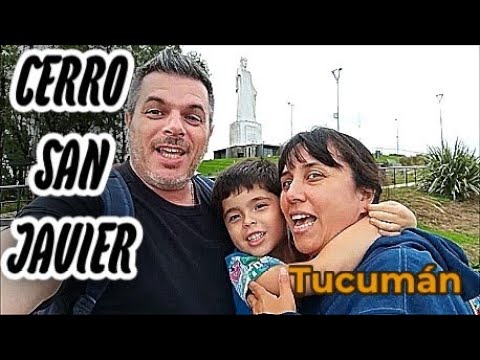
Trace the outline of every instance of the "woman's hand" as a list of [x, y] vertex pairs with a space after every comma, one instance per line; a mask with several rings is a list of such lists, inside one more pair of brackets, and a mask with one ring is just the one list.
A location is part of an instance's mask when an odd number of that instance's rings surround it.
[[264, 287], [253, 281], [249, 283], [249, 289], [251, 290], [251, 294], [247, 298], [248, 303], [252, 310], [253, 314], [257, 315], [260, 314], [281, 314], [289, 312], [296, 312], [296, 305], [294, 295], [291, 286], [289, 275], [286, 267], [280, 268], [279, 283], [280, 294], [278, 297], [275, 295], [267, 291]]
[[383, 236], [394, 236], [399, 235], [407, 228], [415, 228], [417, 225], [417, 220], [414, 213], [404, 205], [394, 201], [388, 201], [377, 204], [370, 204], [368, 208], [371, 224], [379, 228], [379, 233]]

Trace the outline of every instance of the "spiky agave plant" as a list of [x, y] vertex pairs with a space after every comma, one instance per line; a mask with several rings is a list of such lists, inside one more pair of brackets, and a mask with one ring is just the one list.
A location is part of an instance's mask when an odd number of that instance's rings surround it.
[[463, 200], [480, 194], [480, 157], [475, 156], [475, 151], [470, 151], [462, 141], [457, 139], [454, 146], [453, 150], [449, 148], [447, 144], [443, 147], [430, 147], [426, 157], [428, 170], [419, 183], [422, 190], [442, 195], [455, 200]]

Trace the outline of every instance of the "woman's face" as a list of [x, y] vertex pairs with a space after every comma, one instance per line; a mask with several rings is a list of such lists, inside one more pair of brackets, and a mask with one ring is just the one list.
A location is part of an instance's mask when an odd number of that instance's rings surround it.
[[283, 169], [281, 179], [282, 186], [281, 201], [281, 207], [293, 235], [296, 248], [301, 252], [312, 256], [318, 254], [328, 242], [332, 240], [337, 234], [360, 219], [362, 214], [366, 212], [366, 206], [370, 201], [371, 193], [367, 194], [361, 189], [356, 188], [350, 167], [341, 159], [334, 148], [328, 148], [334, 159], [341, 167], [328, 167], [309, 154], [304, 148], [300, 147], [300, 153], [306, 161], [301, 163], [294, 157], [293, 167]]

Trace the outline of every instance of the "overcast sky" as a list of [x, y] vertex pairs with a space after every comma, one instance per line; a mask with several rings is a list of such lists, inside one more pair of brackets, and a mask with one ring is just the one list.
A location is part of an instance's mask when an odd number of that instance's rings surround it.
[[[372, 151], [383, 149], [385, 153], [397, 151], [397, 121], [400, 153], [425, 152], [428, 146], [440, 146], [440, 107], [442, 114], [444, 139], [452, 145], [457, 137], [462, 140], [472, 149], [479, 149], [479, 109], [480, 105], [479, 46], [261, 46], [185, 46], [184, 51], [198, 51], [209, 65], [216, 99], [215, 128], [206, 159], [213, 157], [213, 150], [229, 147], [229, 125], [236, 120], [237, 99], [235, 89], [236, 72], [242, 56], [248, 59], [247, 70], [251, 72], [254, 85], [257, 91], [257, 121], [262, 124], [264, 143], [279, 144], [290, 138], [290, 110], [289, 101], [293, 103], [293, 133], [309, 130], [317, 124], [337, 129], [337, 121], [333, 117], [337, 107], [337, 86], [332, 70], [342, 67], [339, 80], [340, 98], [340, 130], [359, 139]], [[439, 92], [444, 94], [440, 106], [436, 97]]]

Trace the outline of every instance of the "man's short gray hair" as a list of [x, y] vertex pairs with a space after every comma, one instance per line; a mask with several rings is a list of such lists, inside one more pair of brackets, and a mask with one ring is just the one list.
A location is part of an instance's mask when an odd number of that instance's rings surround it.
[[212, 83], [209, 78], [208, 68], [205, 62], [201, 60], [197, 53], [192, 52], [185, 55], [172, 47], [166, 47], [161, 51], [152, 59], [145, 64], [139, 67], [135, 70], [126, 102], [124, 106], [124, 112], [133, 113], [137, 104], [140, 89], [143, 78], [150, 73], [155, 72], [163, 72], [169, 74], [178, 75], [201, 81], [207, 89], [209, 104], [209, 118], [210, 126], [212, 126], [214, 109], [214, 99]]

